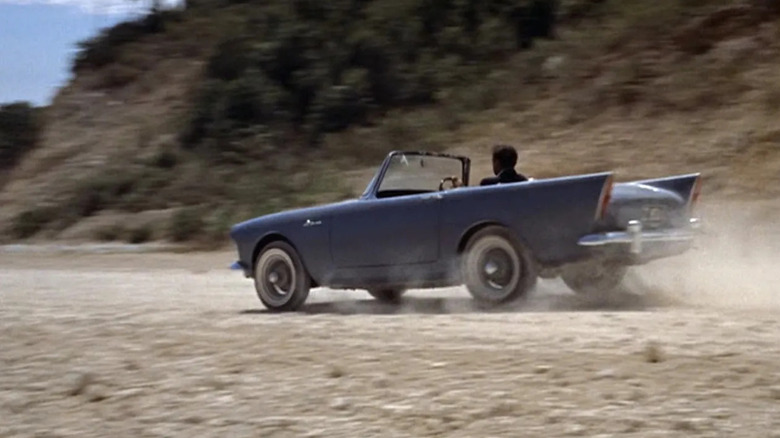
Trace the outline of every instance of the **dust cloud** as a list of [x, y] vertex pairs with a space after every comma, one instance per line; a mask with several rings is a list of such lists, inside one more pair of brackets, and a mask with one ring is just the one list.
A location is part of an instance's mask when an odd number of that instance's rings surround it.
[[684, 305], [740, 309], [767, 308], [780, 308], [780, 297], [777, 288], [780, 277], [780, 226], [776, 221], [776, 206], [732, 202], [713, 202], [701, 215], [704, 222], [703, 232], [694, 249], [685, 255], [651, 263], [638, 269], [636, 273], [644, 284], [657, 288], [657, 292], [680, 299]]

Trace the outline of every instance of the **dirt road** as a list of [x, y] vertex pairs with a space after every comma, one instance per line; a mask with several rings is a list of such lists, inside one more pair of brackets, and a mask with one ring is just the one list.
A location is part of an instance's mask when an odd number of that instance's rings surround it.
[[[233, 261], [233, 253], [97, 255], [0, 253], [0, 437], [254, 437], [565, 436], [642, 436], [780, 437], [780, 303], [767, 281], [746, 282], [744, 276], [776, 278], [775, 265], [711, 265], [699, 258], [671, 262], [634, 277], [627, 288], [633, 293], [597, 307], [564, 290], [558, 282], [543, 282], [526, 307], [490, 313], [474, 312], [465, 290], [415, 291], [400, 308], [375, 304], [366, 293], [316, 290], [302, 314], [280, 315], [265, 314], [248, 281], [225, 267]], [[699, 289], [711, 292], [712, 296], [696, 295]], [[723, 288], [736, 292], [726, 299]]]

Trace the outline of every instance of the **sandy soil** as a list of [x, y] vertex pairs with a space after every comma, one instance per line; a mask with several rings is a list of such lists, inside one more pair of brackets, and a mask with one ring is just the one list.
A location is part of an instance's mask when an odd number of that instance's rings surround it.
[[[607, 302], [595, 303], [569, 293], [558, 281], [543, 281], [526, 306], [488, 313], [475, 311], [465, 290], [414, 291], [400, 308], [375, 304], [365, 292], [315, 290], [302, 313], [285, 315], [267, 314], [255, 296], [250, 281], [225, 268], [234, 260], [231, 252], [196, 254], [99, 254], [0, 252], [0, 437], [119, 436], [259, 437], [556, 436], [644, 436], [780, 437], [780, 299], [776, 294], [778, 257], [769, 237], [744, 230], [728, 239], [719, 236], [688, 256], [639, 269], [626, 283], [626, 292]], [[763, 245], [736, 245], [749, 237]]]

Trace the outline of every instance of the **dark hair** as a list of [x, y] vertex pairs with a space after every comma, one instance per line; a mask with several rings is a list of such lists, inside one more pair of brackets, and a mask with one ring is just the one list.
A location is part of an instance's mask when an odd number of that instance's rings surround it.
[[502, 169], [510, 168], [514, 168], [517, 162], [518, 157], [516, 151], [513, 146], [499, 144], [494, 146], [493, 151], [493, 159], [497, 161], [500, 165]]

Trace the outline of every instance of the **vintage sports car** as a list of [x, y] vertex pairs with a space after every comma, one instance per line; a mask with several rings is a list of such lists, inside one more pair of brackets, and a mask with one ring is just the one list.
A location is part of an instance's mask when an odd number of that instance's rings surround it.
[[477, 303], [491, 307], [524, 298], [534, 287], [538, 278], [560, 278], [573, 290], [580, 293], [598, 293], [615, 289], [630, 267], [688, 251], [697, 234], [699, 220], [691, 216], [701, 188], [699, 173], [626, 183], [615, 183], [611, 172], [552, 178], [489, 186], [469, 186], [470, 161], [467, 157], [433, 153], [395, 151], [388, 155], [359, 199], [262, 216], [233, 226], [229, 234], [237, 247], [238, 261], [231, 266], [254, 280], [256, 292], [263, 304], [272, 311], [293, 311], [306, 301], [311, 288], [364, 289], [380, 302], [396, 302], [408, 288], [435, 288], [464, 284]]

